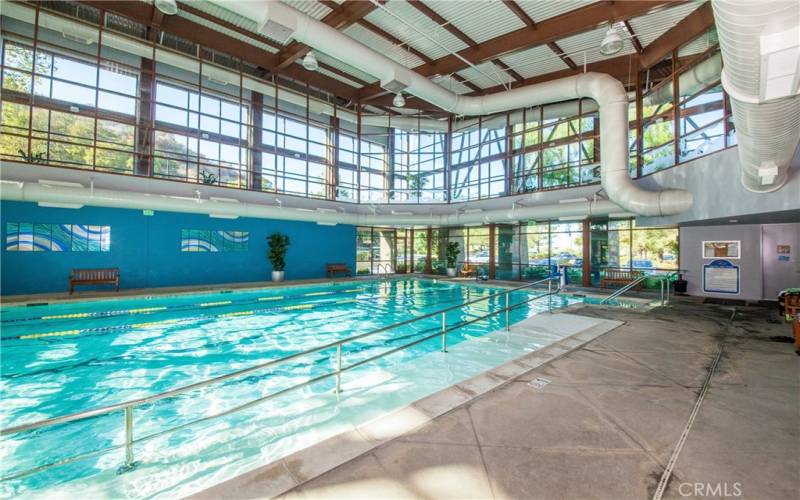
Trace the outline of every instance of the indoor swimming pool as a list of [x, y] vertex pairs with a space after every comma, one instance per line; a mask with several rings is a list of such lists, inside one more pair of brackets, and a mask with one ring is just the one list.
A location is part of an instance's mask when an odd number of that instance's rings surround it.
[[[504, 329], [504, 313], [469, 323], [506, 305], [501, 288], [417, 279], [399, 279], [382, 282], [357, 280], [330, 284], [167, 296], [155, 296], [6, 307], [2, 308], [2, 429], [117, 404], [119, 408], [87, 418], [2, 436], [0, 459], [3, 465], [2, 495], [109, 497], [185, 496], [274, 460], [559, 339], [547, 333], [512, 344], [491, 333]], [[337, 342], [483, 297], [491, 298], [446, 312], [448, 330], [447, 349], [458, 349], [461, 343], [484, 343], [479, 354], [455, 366], [439, 362], [418, 365], [425, 360], [443, 360], [440, 314], [341, 344], [341, 392], [336, 394], [336, 377], [321, 377], [337, 370]], [[134, 406], [130, 413], [133, 445], [127, 458], [134, 465], [126, 468], [126, 415], [123, 404], [294, 355], [287, 362]], [[510, 311], [510, 322], [515, 323], [549, 308], [545, 296]], [[542, 290], [524, 289], [508, 294], [512, 306], [543, 295]], [[552, 307], [559, 308], [588, 299], [564, 295], [552, 295]], [[306, 385], [258, 404], [241, 406], [302, 383]], [[328, 345], [334, 346], [301, 355], [305, 350]], [[390, 355], [365, 362], [395, 349]]]

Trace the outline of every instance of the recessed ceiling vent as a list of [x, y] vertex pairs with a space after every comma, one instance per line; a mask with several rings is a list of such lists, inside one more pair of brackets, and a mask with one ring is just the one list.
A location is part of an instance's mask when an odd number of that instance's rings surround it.
[[259, 32], [264, 35], [282, 44], [286, 44], [291, 37], [293, 30], [288, 27], [278, 23], [271, 19], [266, 19], [264, 23], [260, 26]]

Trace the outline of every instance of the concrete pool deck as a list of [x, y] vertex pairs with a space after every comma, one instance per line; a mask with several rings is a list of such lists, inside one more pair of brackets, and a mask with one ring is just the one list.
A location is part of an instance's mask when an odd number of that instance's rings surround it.
[[[533, 367], [431, 419], [416, 422], [412, 419], [388, 434], [399, 434], [376, 445], [360, 448], [351, 441], [334, 441], [314, 455], [323, 462], [325, 454], [350, 454], [345, 463], [316, 477], [293, 474], [299, 464], [283, 464], [223, 483], [199, 495], [208, 498], [264, 498], [276, 495], [278, 480], [289, 498], [652, 498], [696, 406], [697, 412], [665, 488], [664, 498], [739, 496], [745, 498], [796, 499], [800, 490], [800, 360], [790, 343], [771, 342], [769, 337], [790, 335], [789, 326], [775, 321], [777, 314], [764, 308], [736, 308], [703, 305], [693, 299], [677, 299], [671, 307], [654, 309], [645, 314], [633, 310], [590, 307], [569, 311], [593, 318], [625, 321], [624, 325]], [[708, 378], [708, 388], [698, 406], [698, 396]]]

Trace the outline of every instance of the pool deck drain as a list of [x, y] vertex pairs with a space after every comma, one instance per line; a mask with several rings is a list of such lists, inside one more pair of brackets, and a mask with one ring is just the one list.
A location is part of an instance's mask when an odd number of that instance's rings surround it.
[[[600, 336], [622, 325], [620, 321], [582, 316], [563, 312], [535, 315], [513, 325], [509, 331], [501, 330], [488, 334], [495, 337], [522, 338], [547, 334], [562, 338], [540, 349], [530, 352], [382, 416], [266, 465], [243, 474], [196, 494], [191, 498], [268, 498], [278, 496], [412, 431], [428, 424], [435, 419], [511, 382], [515, 379], [590, 342]], [[458, 356], [475, 356], [474, 350], [481, 350], [481, 342], [463, 342], [452, 347], [447, 355], [448, 361], [458, 363]]]

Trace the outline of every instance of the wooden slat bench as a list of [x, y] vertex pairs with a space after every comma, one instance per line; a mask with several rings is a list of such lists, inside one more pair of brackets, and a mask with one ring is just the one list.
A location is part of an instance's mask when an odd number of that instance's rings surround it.
[[460, 277], [466, 277], [477, 276], [477, 267], [473, 264], [466, 262], [463, 266], [460, 271]]
[[106, 284], [115, 285], [117, 291], [119, 291], [119, 268], [105, 268], [103, 269], [72, 269], [70, 273], [69, 293], [73, 294], [75, 285], [83, 285]]
[[330, 263], [326, 265], [326, 270], [327, 276], [331, 278], [335, 277], [335, 273], [342, 273], [346, 276], [351, 276], [352, 272], [350, 268], [346, 265], [342, 263]]
[[[605, 274], [600, 284], [601, 288], [606, 288], [610, 285], [615, 285], [624, 286], [639, 278], [643, 275], [641, 271], [634, 271], [619, 269], [606, 269]], [[634, 287], [639, 291], [642, 287], [642, 281]]]

